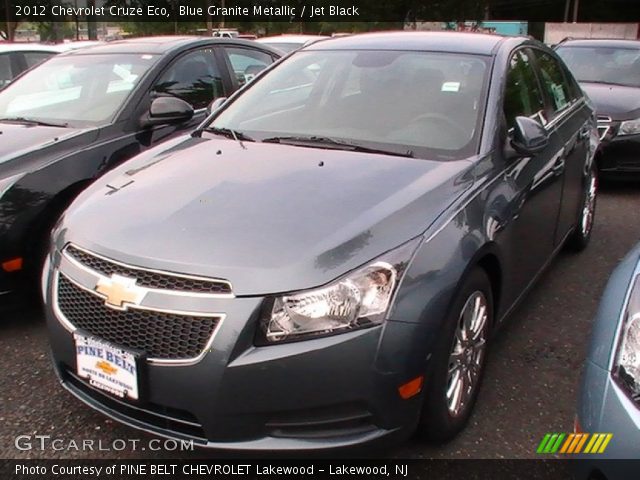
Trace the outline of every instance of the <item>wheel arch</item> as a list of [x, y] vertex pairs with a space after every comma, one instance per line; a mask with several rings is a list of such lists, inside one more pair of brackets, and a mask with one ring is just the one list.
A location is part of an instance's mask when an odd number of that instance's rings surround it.
[[[48, 235], [51, 229], [74, 199], [92, 182], [88, 179], [84, 179], [71, 184], [51, 198], [39, 213], [33, 220], [25, 233], [25, 243], [26, 247], [24, 253], [30, 261], [38, 254], [38, 250], [42, 245], [44, 239], [42, 235]], [[26, 264], [32, 265], [32, 260]]]

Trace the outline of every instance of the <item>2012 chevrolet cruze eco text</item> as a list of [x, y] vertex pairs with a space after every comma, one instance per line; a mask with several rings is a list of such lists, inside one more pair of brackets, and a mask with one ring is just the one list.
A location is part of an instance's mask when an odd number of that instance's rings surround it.
[[106, 175], [77, 199], [57, 226], [44, 280], [55, 369], [64, 387], [90, 406], [127, 424], [165, 436], [192, 439], [202, 446], [248, 450], [325, 449], [405, 437], [416, 430], [433, 439], [449, 439], [462, 429], [469, 418], [481, 380], [491, 336], [562, 245], [585, 248], [593, 223], [597, 187], [593, 159], [598, 140], [594, 111], [566, 67], [550, 49], [532, 39], [456, 33], [376, 33], [330, 40], [305, 47], [258, 77], [230, 99], [192, 134], [171, 140], [135, 158]]

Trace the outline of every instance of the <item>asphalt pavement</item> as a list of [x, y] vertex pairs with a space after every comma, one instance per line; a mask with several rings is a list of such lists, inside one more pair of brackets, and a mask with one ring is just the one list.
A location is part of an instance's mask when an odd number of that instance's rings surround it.
[[[601, 191], [598, 201], [595, 227], [590, 246], [580, 254], [561, 253], [495, 339], [492, 346], [485, 378], [475, 411], [468, 427], [458, 438], [444, 445], [433, 445], [412, 440], [386, 452], [392, 458], [536, 458], [535, 449], [546, 432], [572, 431], [579, 378], [585, 356], [592, 319], [610, 272], [640, 238], [640, 185], [611, 185]], [[117, 423], [83, 405], [59, 386], [50, 366], [46, 328], [41, 314], [36, 308], [22, 308], [9, 312], [0, 312], [0, 458], [163, 458], [181, 456], [204, 456], [204, 452], [186, 453], [162, 449], [158, 451], [144, 447], [153, 437]], [[138, 439], [143, 447], [134, 449], [113, 442], [117, 439]], [[87, 439], [94, 441], [92, 451], [72, 448]], [[44, 436], [47, 447], [42, 449], [36, 435]], [[51, 442], [59, 438], [56, 450]]]

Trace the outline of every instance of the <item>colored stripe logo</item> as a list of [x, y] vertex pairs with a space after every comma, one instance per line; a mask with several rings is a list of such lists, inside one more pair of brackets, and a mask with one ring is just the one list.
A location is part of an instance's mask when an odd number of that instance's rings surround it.
[[604, 453], [613, 436], [611, 433], [595, 433], [591, 434], [585, 433], [573, 433], [569, 434], [561, 433], [547, 433], [543, 438], [538, 447], [535, 453], [542, 454], [577, 454], [581, 453], [586, 454], [600, 454]]

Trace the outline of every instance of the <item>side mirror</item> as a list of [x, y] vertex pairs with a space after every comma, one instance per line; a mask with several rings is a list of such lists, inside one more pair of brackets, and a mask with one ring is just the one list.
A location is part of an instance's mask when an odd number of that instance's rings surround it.
[[212, 101], [208, 106], [206, 110], [207, 117], [209, 115], [218, 109], [223, 106], [227, 99], [227, 97], [219, 97]]
[[537, 121], [525, 116], [518, 116], [515, 120], [515, 125], [510, 142], [511, 146], [518, 154], [526, 156], [531, 156], [541, 152], [546, 148], [549, 142], [548, 134], [544, 127]]
[[179, 98], [170, 96], [154, 98], [149, 109], [149, 114], [144, 117], [142, 121], [143, 126], [153, 126], [157, 125], [181, 123], [190, 120], [194, 114], [194, 109], [190, 104]]

